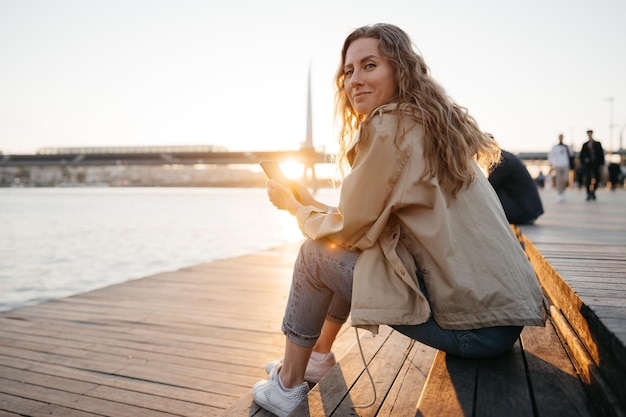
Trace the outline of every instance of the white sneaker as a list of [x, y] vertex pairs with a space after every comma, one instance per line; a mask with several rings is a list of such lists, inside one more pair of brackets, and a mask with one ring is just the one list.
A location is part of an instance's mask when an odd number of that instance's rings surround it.
[[285, 417], [307, 396], [309, 389], [307, 381], [292, 388], [285, 388], [282, 383], [279, 377], [279, 373], [282, 365], [278, 363], [270, 372], [267, 380], [263, 380], [256, 383], [252, 390], [254, 401], [263, 408], [275, 414], [279, 417]]
[[[336, 364], [336, 360], [333, 351], [326, 354], [321, 354], [313, 351], [306, 368], [304, 377], [306, 381], [312, 384], [317, 384], [328, 372]], [[282, 365], [283, 361], [282, 359], [270, 362], [266, 365], [265, 369], [268, 374], [278, 365]]]

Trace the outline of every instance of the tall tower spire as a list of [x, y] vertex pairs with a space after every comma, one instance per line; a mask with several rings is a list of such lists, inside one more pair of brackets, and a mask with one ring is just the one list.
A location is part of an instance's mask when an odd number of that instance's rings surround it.
[[[311, 63], [309, 66], [308, 78], [307, 101], [307, 110], [306, 133], [305, 141], [301, 145], [301, 150], [311, 153], [314, 149], [313, 144], [312, 121], [312, 107], [311, 84]], [[309, 170], [311, 174], [310, 183], [314, 191], [317, 190], [318, 186], [315, 171], [315, 165], [312, 161], [304, 164], [304, 170], [303, 177], [306, 184], [307, 180], [307, 173]]]
[[307, 110], [306, 133], [306, 138], [302, 148], [313, 149], [313, 144], [312, 121], [312, 107], [311, 84], [311, 65], [309, 65], [308, 79], [307, 102]]

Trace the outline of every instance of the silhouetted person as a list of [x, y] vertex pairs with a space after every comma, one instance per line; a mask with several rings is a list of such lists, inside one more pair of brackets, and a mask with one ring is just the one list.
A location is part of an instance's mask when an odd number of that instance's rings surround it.
[[616, 186], [621, 183], [622, 177], [621, 179], [622, 174], [620, 165], [618, 163], [612, 162], [608, 165], [609, 182], [610, 180], [611, 184], [611, 191], [616, 191], [614, 190], [618, 187]]
[[600, 183], [601, 177], [600, 172], [602, 167], [605, 164], [604, 153], [601, 143], [593, 138], [593, 130], [588, 130], [587, 133], [588, 137], [588, 141], [582, 146], [580, 154], [580, 160], [585, 173], [585, 182], [587, 190], [587, 201], [596, 199], [595, 191]]
[[489, 181], [495, 190], [502, 204], [507, 220], [512, 224], [532, 224], [540, 215], [544, 213], [537, 186], [522, 161], [510, 152], [502, 150], [502, 156], [500, 164], [495, 167], [491, 172], [489, 176]]
[[542, 189], [545, 187], [546, 176], [542, 173], [544, 172], [540, 172], [536, 179], [537, 186]]

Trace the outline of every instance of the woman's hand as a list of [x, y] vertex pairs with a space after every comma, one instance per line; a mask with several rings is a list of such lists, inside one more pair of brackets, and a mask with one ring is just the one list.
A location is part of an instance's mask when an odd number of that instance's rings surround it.
[[[279, 209], [287, 211], [294, 216], [302, 205], [295, 197], [290, 188], [274, 180], [267, 180], [267, 190], [270, 201], [273, 205]], [[306, 189], [306, 193], [310, 196], [310, 193]], [[300, 190], [298, 187], [297, 191], [299, 194]]]
[[290, 182], [289, 187], [293, 191], [296, 198], [302, 205], [307, 206], [316, 206], [319, 204], [312, 195], [307, 187], [300, 183], [296, 182]]

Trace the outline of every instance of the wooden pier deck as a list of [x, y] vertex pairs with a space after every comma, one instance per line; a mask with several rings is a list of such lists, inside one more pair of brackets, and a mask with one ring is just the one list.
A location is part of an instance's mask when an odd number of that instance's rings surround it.
[[[77, 417], [100, 416], [221, 416], [242, 397], [248, 394], [253, 383], [263, 377], [265, 362], [282, 356], [283, 338], [279, 329], [290, 282], [292, 265], [299, 245], [293, 244], [263, 252], [167, 272], [70, 297], [0, 313], [0, 416], [50, 416]], [[542, 193], [546, 213], [535, 226], [522, 227], [522, 232], [549, 260], [581, 299], [584, 307], [593, 313], [623, 349], [626, 333], [626, 191], [599, 192], [597, 202], [585, 202], [583, 194], [570, 190], [567, 202], [558, 204], [554, 193]], [[334, 348], [339, 357], [355, 343], [354, 332], [347, 325]], [[590, 268], [594, 279], [587, 279]]]
[[[263, 252], [163, 273], [70, 297], [0, 313], [0, 416], [150, 416], [220, 416], [234, 402], [248, 392], [254, 383], [265, 376], [264, 367], [268, 361], [282, 357], [284, 340], [279, 330], [291, 279], [292, 267], [299, 243]], [[350, 348], [355, 340], [347, 325], [337, 346], [338, 354]]]

